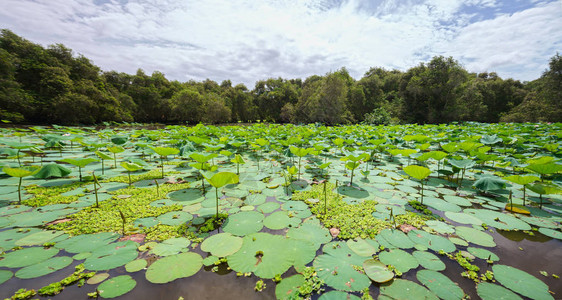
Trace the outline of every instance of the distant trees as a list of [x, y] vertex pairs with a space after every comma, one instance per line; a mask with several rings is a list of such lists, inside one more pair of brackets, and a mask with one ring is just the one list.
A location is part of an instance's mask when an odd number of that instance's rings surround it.
[[168, 80], [160, 71], [147, 75], [141, 68], [133, 75], [111, 71], [103, 72], [86, 57], [73, 54], [72, 50], [61, 44], [52, 45], [46, 48], [28, 41], [5, 29], [0, 31], [0, 119], [23, 123], [90, 124], [106, 121], [181, 123], [195, 124], [200, 123], [253, 122], [257, 121], [305, 123], [316, 122], [332, 125], [357, 122], [380, 124], [403, 122], [422, 123], [442, 123], [454, 121], [496, 122], [500, 121], [562, 121], [562, 58], [558, 53], [551, 58], [549, 67], [539, 79], [524, 83], [511, 79], [503, 79], [494, 73], [470, 73], [451, 57], [438, 56], [405, 71], [372, 68], [357, 80], [353, 79], [345, 68], [322, 75], [314, 75], [304, 79], [271, 78], [257, 82], [251, 91], [243, 84], [233, 85], [229, 79], [219, 83], [212, 80], [180, 82]]

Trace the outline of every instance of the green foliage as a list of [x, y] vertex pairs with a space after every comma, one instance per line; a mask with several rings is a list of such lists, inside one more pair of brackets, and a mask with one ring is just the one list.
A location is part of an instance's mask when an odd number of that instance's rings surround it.
[[363, 123], [365, 124], [376, 125], [391, 125], [393, 122], [391, 115], [382, 107], [378, 107], [380, 108], [376, 108], [370, 113], [365, 114], [364, 117]]

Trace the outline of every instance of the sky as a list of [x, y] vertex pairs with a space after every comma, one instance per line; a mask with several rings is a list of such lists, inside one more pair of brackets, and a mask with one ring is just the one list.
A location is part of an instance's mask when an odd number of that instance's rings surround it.
[[168, 79], [182, 81], [212, 79], [219, 83], [228, 78], [234, 84], [243, 83], [251, 89], [258, 80], [281, 77], [287, 79], [321, 75], [346, 67], [354, 79], [359, 79], [372, 67], [406, 70], [439, 55], [456, 59], [468, 72], [496, 72], [500, 77], [528, 81], [539, 78], [548, 67], [549, 59], [562, 49], [562, 1], [518, 0], [507, 1], [483, 0], [207, 0], [1, 0], [0, 28], [8, 29], [33, 42], [45, 46], [60, 43], [72, 49], [75, 55], [83, 55], [105, 71], [113, 70], [133, 74], [141, 67], [147, 75], [160, 70]]

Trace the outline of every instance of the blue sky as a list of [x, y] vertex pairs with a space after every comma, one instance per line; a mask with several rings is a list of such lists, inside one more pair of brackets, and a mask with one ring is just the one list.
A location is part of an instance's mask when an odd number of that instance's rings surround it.
[[521, 0], [506, 1], [486, 0], [313, 0], [309, 1], [295, 0], [140, 0], [136, 1], [120, 0], [3, 0], [0, 15], [0, 28], [7, 28], [27, 39], [45, 46], [59, 42], [89, 58], [105, 71], [113, 70], [134, 74], [139, 67], [149, 74], [159, 70], [170, 79], [179, 81], [212, 79], [220, 83], [223, 79], [231, 79], [234, 84], [243, 83], [252, 89], [255, 81], [272, 77], [305, 78], [314, 74], [321, 75], [345, 66], [354, 78], [359, 79], [371, 67], [406, 70], [437, 55], [452, 56], [471, 72], [496, 72], [502, 77], [526, 81], [538, 78], [548, 66], [549, 58], [562, 50], [562, 1], [543, 1]]

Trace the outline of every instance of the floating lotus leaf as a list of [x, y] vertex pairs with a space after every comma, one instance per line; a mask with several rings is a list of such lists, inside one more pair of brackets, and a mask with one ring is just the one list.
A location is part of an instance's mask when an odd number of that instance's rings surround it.
[[455, 204], [459, 206], [469, 207], [473, 205], [472, 204], [468, 199], [462, 197], [451, 195], [447, 195], [443, 196], [443, 198], [447, 202]]
[[289, 225], [291, 221], [290, 219], [291, 219], [286, 211], [278, 211], [268, 216], [264, 219], [264, 225], [268, 228], [273, 230], [277, 230], [285, 228]]
[[316, 253], [319, 247], [311, 241], [307, 241], [298, 239], [289, 238], [288, 241], [289, 243], [287, 247], [287, 252], [292, 256], [293, 264], [296, 268], [303, 268], [309, 263], [316, 257]]
[[554, 230], [549, 228], [539, 228], [539, 232], [547, 236], [561, 240], [562, 240], [562, 232], [558, 230]]
[[409, 249], [414, 247], [414, 244], [402, 231], [394, 229], [384, 229], [379, 233], [384, 239], [390, 243], [395, 247], [403, 249]]
[[[504, 230], [531, 230], [531, 226], [525, 222], [509, 214], [489, 210], [485, 209], [465, 209], [464, 213], [469, 213], [475, 216], [480, 219], [489, 226]], [[501, 203], [502, 207], [505, 204]]]
[[177, 279], [191, 276], [197, 273], [202, 268], [202, 258], [199, 254], [191, 252], [187, 252], [165, 257], [158, 260], [149, 266], [146, 272], [146, 279], [153, 283], [165, 283], [173, 281]]
[[38, 210], [33, 211], [21, 213], [16, 216], [12, 216], [12, 220], [14, 221], [10, 226], [17, 227], [24, 227], [41, 226], [49, 222], [53, 221], [69, 214], [71, 212], [68, 210], [59, 210], [43, 212]]
[[0, 231], [0, 249], [4, 249], [4, 251], [12, 248], [16, 246], [15, 242], [29, 235], [43, 231], [36, 228], [30, 228], [25, 230], [15, 229], [11, 229], [3, 231]]
[[371, 280], [364, 274], [356, 270], [353, 266], [362, 266], [366, 258], [356, 254], [343, 242], [337, 242], [324, 245], [324, 252], [327, 253], [316, 257], [313, 264], [317, 272], [320, 279], [324, 280], [327, 285], [337, 290], [350, 291], [360, 291], [367, 287], [371, 284]]
[[367, 198], [371, 194], [365, 190], [361, 189], [351, 186], [341, 186], [337, 188], [337, 192], [342, 195], [352, 198], [359, 199]]
[[440, 271], [445, 270], [446, 266], [441, 259], [437, 256], [429, 252], [423, 251], [414, 251], [412, 254], [417, 260], [422, 267], [429, 270]]
[[450, 212], [446, 211], [445, 214], [446, 217], [455, 222], [463, 224], [467, 224], [480, 225], [484, 222], [478, 218], [474, 215], [460, 212]]
[[217, 262], [219, 262], [220, 258], [216, 256], [212, 255], [205, 258], [204, 258], [202, 262], [204, 266], [212, 266]]
[[14, 251], [13, 251], [3, 255], [3, 259], [0, 262], [0, 267], [16, 268], [29, 266], [37, 264], [42, 262], [56, 255], [60, 250], [53, 248], [45, 249], [42, 247], [32, 247]]
[[277, 299], [295, 299], [299, 294], [299, 287], [305, 282], [303, 275], [297, 274], [290, 277], [282, 279], [282, 281], [277, 284], [275, 288], [275, 294]]
[[[28, 206], [22, 205], [9, 205], [0, 208], [0, 217], [4, 217], [10, 215], [16, 214], [19, 213], [32, 209], [33, 208]], [[17, 188], [16, 186], [16, 190], [17, 192]]]
[[265, 233], [257, 233], [244, 237], [241, 249], [237, 252], [227, 257], [229, 266], [235, 271], [244, 273], [251, 272], [255, 273], [257, 277], [266, 278], [272, 278], [277, 274], [284, 274], [293, 264], [294, 260], [293, 253], [288, 251], [290, 240], [278, 235], [273, 235]]
[[339, 300], [343, 299], [348, 300], [357, 300], [361, 299], [358, 296], [344, 292], [340, 291], [330, 291], [326, 293], [324, 293], [317, 299], [320, 300]]
[[13, 274], [11, 271], [7, 270], [0, 270], [0, 284], [1, 284], [7, 281], [12, 278]]
[[51, 163], [53, 164], [48, 164], [43, 166], [38, 172], [33, 175], [33, 177], [41, 179], [53, 178], [54, 177], [58, 178], [68, 176], [71, 172], [71, 170], [61, 165], [55, 164], [57, 163]]
[[205, 200], [204, 196], [201, 192], [201, 190], [192, 188], [187, 188], [189, 189], [185, 189], [172, 192], [167, 195], [167, 197], [174, 201], [182, 202], [183, 205], [188, 205], [192, 204], [199, 203]]
[[437, 252], [440, 250], [442, 250], [448, 253], [455, 251], [456, 247], [451, 241], [444, 237], [428, 233], [428, 232], [420, 230], [411, 230], [407, 235], [415, 244], [419, 244], [424, 246]]
[[450, 212], [459, 212], [463, 209], [457, 205], [438, 198], [432, 197], [425, 197], [423, 203], [426, 205], [441, 211], [445, 212], [449, 211]]
[[390, 281], [394, 278], [394, 274], [392, 271], [388, 270], [386, 265], [381, 262], [377, 260], [372, 259], [368, 259], [363, 262], [363, 268], [367, 276], [372, 280], [378, 283], [382, 283]]
[[447, 234], [454, 233], [454, 227], [450, 225], [440, 221], [434, 220], [428, 220], [427, 222], [426, 220], [426, 225], [431, 229], [439, 233], [443, 234]]
[[520, 216], [520, 219], [524, 221], [529, 224], [534, 225], [538, 227], [541, 227], [554, 229], [559, 227], [558, 223], [552, 220], [546, 219], [546, 218], [531, 216]]
[[494, 284], [487, 282], [482, 282], [477, 285], [477, 293], [479, 297], [483, 300], [522, 300], [522, 298], [516, 294], [509, 290], [499, 285]]
[[220, 257], [225, 257], [232, 254], [236, 252], [241, 248], [243, 243], [243, 239], [239, 237], [233, 235], [229, 233], [220, 233], [205, 239], [201, 245], [201, 250], [208, 252], [215, 256]]
[[313, 243], [319, 247], [321, 244], [329, 242], [332, 238], [332, 237], [328, 230], [316, 224], [305, 222], [300, 227], [294, 228], [289, 229], [287, 233], [287, 237], [303, 240], [309, 241]]
[[486, 233], [470, 227], [458, 226], [455, 229], [457, 235], [469, 242], [482, 246], [487, 247], [495, 247], [496, 243], [494, 242], [493, 237]]
[[183, 237], [177, 238], [171, 238], [159, 243], [152, 248], [151, 253], [160, 256], [167, 256], [176, 254], [187, 251], [187, 247], [190, 245], [191, 241]]
[[99, 285], [97, 289], [100, 293], [100, 297], [105, 298], [113, 298], [124, 295], [130, 291], [136, 286], [136, 282], [131, 276], [127, 275], [121, 275], [116, 277], [115, 277], [105, 281]]
[[48, 242], [57, 237], [61, 236], [64, 232], [60, 231], [43, 231], [35, 233], [25, 236], [14, 243], [18, 246], [25, 246], [42, 245], [47, 242]]
[[56, 248], [63, 249], [69, 253], [75, 253], [90, 252], [109, 244], [117, 239], [119, 235], [115, 233], [103, 232], [105, 233], [87, 234], [75, 236], [63, 241], [56, 243], [55, 246]]
[[548, 292], [549, 288], [546, 284], [532, 275], [513, 267], [504, 265], [494, 265], [492, 269], [494, 273], [494, 278], [505, 287], [524, 296], [534, 299], [554, 299]]
[[358, 255], [366, 257], [369, 257], [377, 253], [379, 249], [378, 250], [379, 246], [377, 242], [373, 240], [369, 240], [369, 242], [363, 239], [359, 238], [354, 240], [349, 240], [347, 241], [347, 245], [352, 251]]
[[287, 201], [282, 205], [282, 209], [288, 211], [297, 211], [304, 210], [308, 208], [308, 206], [305, 202], [301, 201]]
[[193, 219], [193, 215], [183, 211], [172, 211], [161, 215], [156, 219], [159, 221], [163, 224], [166, 225], [174, 226], [183, 224], [188, 222]]
[[493, 261], [499, 261], [499, 257], [495, 254], [490, 251], [485, 249], [472, 247], [468, 247], [467, 250], [470, 253], [476, 257], [487, 260], [489, 259]]
[[77, 254], [72, 257], [75, 260], [83, 260], [91, 256], [91, 252], [83, 252], [78, 254]]
[[265, 203], [267, 197], [265, 195], [259, 194], [251, 194], [245, 199], [244, 203], [247, 205], [254, 205], [254, 206], [263, 204], [264, 203]]
[[257, 207], [257, 210], [265, 214], [270, 213], [276, 210], [280, 207], [280, 204], [276, 202], [267, 202]]
[[117, 242], [98, 248], [92, 252], [92, 255], [85, 260], [84, 265], [86, 269], [94, 271], [109, 270], [117, 267], [122, 266], [135, 259], [138, 255], [137, 251], [138, 243], [130, 241], [125, 241], [123, 242]]
[[414, 299], [434, 300], [438, 300], [438, 297], [422, 286], [414, 282], [402, 279], [395, 279], [389, 286], [381, 286], [379, 299], [409, 300]]
[[223, 231], [239, 236], [243, 236], [260, 231], [263, 227], [264, 214], [254, 211], [248, 211], [246, 212], [241, 212], [228, 216], [223, 226]]
[[151, 217], [147, 217], [143, 218], [137, 219], [134, 221], [134, 225], [138, 227], [142, 227], [147, 228], [152, 227], [159, 224], [159, 222], [157, 218]]
[[109, 273], [96, 273], [95, 275], [85, 282], [91, 285], [98, 284], [110, 277]]
[[125, 265], [125, 268], [127, 272], [135, 272], [139, 271], [143, 269], [147, 266], [147, 261], [144, 259], [137, 259], [130, 262]]
[[21, 269], [16, 272], [15, 276], [22, 279], [28, 279], [40, 277], [54, 272], [64, 268], [71, 264], [73, 260], [71, 257], [60, 256], [51, 258], [40, 263], [28, 266]]
[[387, 265], [391, 265], [395, 266], [398, 271], [404, 273], [419, 266], [417, 259], [407, 252], [400, 249], [389, 249], [388, 251], [384, 251], [379, 254], [379, 260]]
[[447, 300], [459, 300], [463, 299], [464, 295], [463, 290], [459, 286], [444, 275], [438, 272], [430, 270], [421, 270], [416, 273], [416, 278], [424, 285], [429, 288], [429, 290], [442, 299]]

